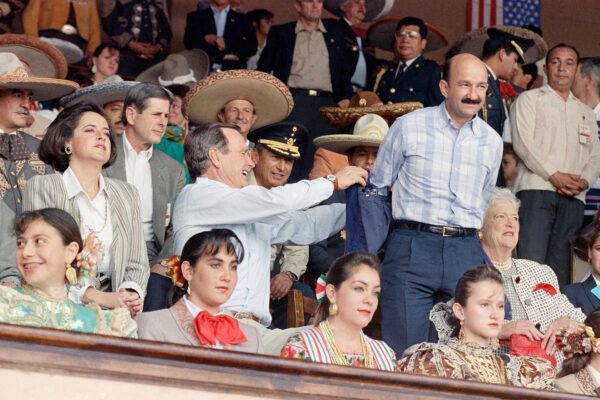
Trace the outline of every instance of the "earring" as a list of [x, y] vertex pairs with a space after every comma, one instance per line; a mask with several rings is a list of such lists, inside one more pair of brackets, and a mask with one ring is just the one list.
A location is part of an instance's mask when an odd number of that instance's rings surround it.
[[191, 293], [191, 291], [190, 286], [188, 281], [187, 290], [186, 290], [188, 297]]
[[460, 324], [460, 328], [459, 332], [458, 339], [461, 344], [464, 344], [465, 342], [465, 337], [463, 327], [463, 323], [464, 323], [461, 319]]
[[336, 315], [338, 311], [338, 307], [336, 303], [331, 303], [329, 307], [329, 315], [331, 316]]
[[65, 275], [67, 280], [69, 284], [73, 285], [78, 282], [77, 281], [77, 275], [76, 271], [72, 266], [72, 264], [68, 263], [66, 263], [66, 271]]
[[72, 149], [71, 145], [65, 145], [65, 152], [68, 156], [69, 155], [72, 153]]
[[92, 73], [94, 74], [98, 72], [96, 64], [93, 64], [91, 70]]

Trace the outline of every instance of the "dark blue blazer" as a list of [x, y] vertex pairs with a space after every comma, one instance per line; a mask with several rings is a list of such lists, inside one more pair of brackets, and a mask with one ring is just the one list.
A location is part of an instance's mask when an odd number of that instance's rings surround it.
[[367, 90], [373, 86], [374, 80], [373, 72], [376, 65], [375, 50], [370, 45], [369, 41], [366, 39], [362, 39], [362, 51], [358, 46], [356, 35], [349, 24], [342, 17], [337, 21], [344, 34], [344, 38], [343, 47], [347, 61], [343, 64], [348, 68], [348, 72], [351, 78], [354, 74], [359, 58], [360, 51], [364, 55], [367, 67], [367, 78], [364, 89]]
[[384, 104], [391, 102], [393, 103], [413, 101], [420, 102], [426, 107], [439, 105], [444, 99], [439, 88], [439, 82], [441, 78], [442, 69], [433, 61], [427, 60], [421, 55], [395, 80], [396, 71], [398, 64], [384, 73], [375, 91]]
[[[246, 69], [246, 59], [255, 54], [257, 50], [257, 44], [256, 35], [250, 19], [247, 15], [234, 11], [230, 9], [227, 16], [225, 28], [223, 36], [226, 46], [225, 51], [220, 51], [216, 45], [210, 45], [204, 40], [204, 36], [210, 34], [216, 34], [216, 26], [211, 8], [209, 8], [188, 13], [184, 37], [184, 44], [187, 49], [197, 48], [206, 52], [209, 56], [211, 64], [216, 63], [222, 65], [223, 70], [238, 69]], [[239, 57], [239, 61], [224, 61], [223, 58], [225, 54], [234, 54]]]
[[[272, 27], [267, 38], [267, 43], [258, 62], [258, 70], [271, 73], [287, 85], [291, 70], [296, 39], [295, 29], [296, 21]], [[329, 19], [322, 19], [323, 24], [326, 30], [324, 37], [328, 50], [331, 79], [334, 101], [352, 98], [353, 92], [350, 80], [352, 75], [348, 73], [348, 68], [344, 66], [345, 57], [343, 47], [344, 35], [337, 20]]]
[[596, 309], [600, 307], [600, 300], [590, 292], [597, 285], [592, 274], [588, 279], [583, 282], [567, 285], [563, 288], [561, 288], [562, 293], [566, 295], [567, 297], [575, 307], [580, 307], [585, 314], [588, 315]]
[[504, 124], [507, 116], [506, 115], [499, 84], [488, 69], [488, 88], [485, 107], [487, 111], [487, 117], [484, 119], [483, 110], [480, 110], [479, 115], [482, 118], [500, 135], [502, 135]]

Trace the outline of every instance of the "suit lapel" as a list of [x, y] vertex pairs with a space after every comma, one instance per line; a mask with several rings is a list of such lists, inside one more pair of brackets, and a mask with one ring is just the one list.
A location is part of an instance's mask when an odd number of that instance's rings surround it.
[[120, 136], [116, 136], [114, 141], [117, 149], [117, 159], [113, 165], [103, 170], [103, 175], [108, 177], [121, 180], [127, 182], [127, 178], [126, 171], [124, 149], [123, 143], [125, 132]]
[[113, 291], [117, 290], [116, 282], [121, 282], [126, 266], [126, 260], [118, 258], [120, 255], [127, 253], [122, 250], [124, 245], [126, 245], [124, 238], [126, 237], [125, 226], [124, 222], [131, 216], [122, 214], [122, 210], [127, 214], [128, 206], [118, 204], [120, 201], [120, 197], [118, 192], [109, 180], [105, 180], [108, 192], [109, 210], [111, 218], [111, 223], [113, 234], [112, 248], [111, 253], [113, 257], [111, 258], [112, 276], [111, 282]]
[[[167, 175], [170, 171], [166, 167], [157, 153], [160, 150], [154, 149], [153, 154], [149, 162], [151, 170], [153, 200], [153, 212], [152, 216], [153, 220], [153, 228], [154, 234], [161, 246], [164, 242], [165, 229], [166, 225], [167, 207], [167, 193], [166, 189], [167, 185]], [[169, 215], [171, 214], [173, 205], [171, 204], [171, 208]]]
[[191, 345], [200, 346], [201, 344], [195, 332], [193, 323], [193, 319], [184, 302], [182, 297], [176, 304], [172, 306], [169, 310], [176, 323], [177, 327], [181, 333]]
[[593, 309], [596, 309], [600, 307], [600, 299], [597, 298], [591, 291], [596, 285], [593, 275], [590, 275], [590, 276], [587, 280], [583, 282], [583, 286], [585, 294], [591, 303], [593, 307]]

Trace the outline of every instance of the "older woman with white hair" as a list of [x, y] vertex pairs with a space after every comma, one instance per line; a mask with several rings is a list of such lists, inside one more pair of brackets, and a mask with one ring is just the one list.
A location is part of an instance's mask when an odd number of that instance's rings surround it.
[[[508, 188], [495, 188], [489, 207], [484, 216], [483, 226], [481, 230], [481, 246], [494, 265], [502, 273], [505, 293], [510, 303], [511, 321], [505, 321], [499, 334], [499, 339], [510, 339], [511, 335], [524, 335], [531, 341], [542, 340], [541, 346], [548, 355], [554, 355], [557, 349], [555, 343], [555, 335], [562, 329], [570, 328], [575, 329], [585, 320], [586, 316], [579, 308], [575, 308], [560, 291], [556, 275], [550, 267], [530, 260], [513, 258], [513, 252], [517, 245], [519, 237], [519, 221], [518, 210], [520, 202]], [[561, 361], [562, 355], [557, 354], [557, 361]]]

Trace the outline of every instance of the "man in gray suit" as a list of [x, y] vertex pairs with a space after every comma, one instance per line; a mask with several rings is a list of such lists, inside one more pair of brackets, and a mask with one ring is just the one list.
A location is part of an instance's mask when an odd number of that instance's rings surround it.
[[173, 254], [173, 246], [171, 214], [175, 199], [186, 183], [186, 178], [183, 166], [162, 151], [153, 148], [153, 144], [159, 143], [163, 136], [168, 122], [169, 108], [173, 100], [170, 92], [160, 86], [149, 83], [141, 83], [134, 86], [128, 91], [123, 108], [123, 121], [126, 133], [116, 140], [118, 155], [116, 163], [104, 171], [106, 176], [127, 181], [138, 189], [142, 204], [142, 219], [151, 270], [144, 307], [144, 311], [150, 311], [166, 307], [166, 295], [171, 285], [171, 280], [166, 275], [166, 269], [160, 262], [167, 259]]

